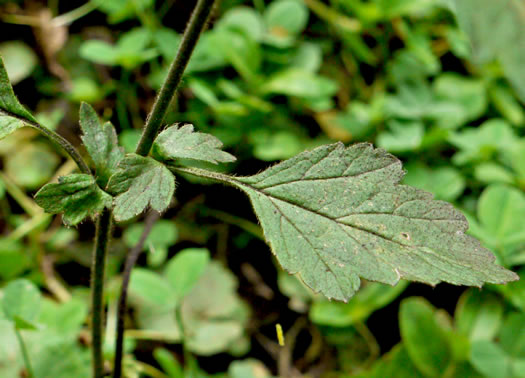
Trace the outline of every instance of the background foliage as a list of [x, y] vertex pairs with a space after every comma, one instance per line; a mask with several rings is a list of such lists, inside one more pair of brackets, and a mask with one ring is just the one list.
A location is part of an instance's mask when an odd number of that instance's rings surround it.
[[[525, 6], [521, 0], [330, 0], [289, 0], [259, 1], [223, 0], [191, 61], [179, 97], [173, 102], [168, 121], [193, 123], [197, 130], [216, 135], [239, 160], [226, 167], [247, 175], [305, 150], [337, 139], [346, 143], [369, 141], [402, 158], [407, 172], [403, 182], [433, 192], [438, 199], [450, 201], [470, 219], [470, 232], [495, 254], [500, 264], [525, 276], [525, 91], [523, 15]], [[177, 377], [218, 375], [230, 377], [303, 376], [520, 377], [525, 367], [525, 285], [522, 280], [503, 286], [487, 285], [482, 291], [442, 284], [434, 288], [402, 282], [394, 288], [369, 282], [347, 304], [326, 301], [276, 266], [247, 201], [232, 190], [187, 177], [191, 182], [178, 182], [177, 196], [163, 220], [157, 222], [147, 241], [144, 255], [132, 276], [125, 365], [127, 376]], [[78, 108], [81, 101], [89, 101], [100, 115], [117, 125], [121, 144], [132, 153], [145, 118], [176, 49], [193, 1], [126, 0], [122, 1], [1, 1], [0, 16], [4, 22], [0, 51], [20, 101], [37, 111], [39, 122], [79, 144]], [[0, 239], [0, 377], [18, 377], [24, 368], [16, 333], [23, 334], [36, 377], [85, 377], [89, 375], [87, 286], [93, 225], [87, 222], [70, 229], [38, 207], [32, 197], [51, 177], [71, 173], [75, 166], [33, 130], [23, 128], [0, 142], [3, 170], [0, 176], [0, 203], [2, 235]], [[143, 223], [116, 227], [109, 263], [107, 358], [111, 358], [120, 269], [127, 250], [138, 242]], [[281, 323], [285, 331], [285, 347], [278, 345], [274, 324]], [[181, 347], [181, 327], [189, 336]]]

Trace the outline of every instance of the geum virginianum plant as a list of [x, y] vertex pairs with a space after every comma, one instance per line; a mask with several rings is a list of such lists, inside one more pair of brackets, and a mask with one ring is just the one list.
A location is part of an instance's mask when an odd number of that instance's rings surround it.
[[[360, 287], [360, 278], [392, 285], [403, 279], [435, 285], [442, 281], [458, 285], [481, 286], [485, 283], [504, 283], [518, 279], [517, 275], [495, 264], [493, 255], [475, 239], [465, 234], [468, 224], [464, 216], [446, 202], [434, 200], [431, 194], [399, 183], [404, 174], [401, 162], [393, 155], [364, 143], [346, 147], [341, 143], [322, 146], [289, 159], [253, 176], [239, 177], [192, 167], [187, 162], [228, 163], [236, 158], [221, 149], [222, 143], [212, 135], [196, 132], [192, 125], [171, 125], [159, 133], [170, 102], [179, 84], [194, 47], [212, 9], [214, 0], [199, 0], [184, 34], [180, 48], [147, 121], [135, 154], [125, 154], [118, 145], [115, 129], [110, 123], [102, 124], [92, 107], [82, 103], [80, 110], [80, 124], [83, 142], [91, 161], [94, 173], [71, 144], [55, 133], [38, 124], [36, 119], [17, 101], [0, 58], [0, 139], [24, 125], [36, 128], [62, 147], [78, 165], [79, 171], [44, 186], [35, 196], [35, 201], [49, 213], [61, 213], [64, 223], [73, 226], [89, 217], [96, 219], [97, 227], [92, 270], [92, 320], [93, 376], [103, 377], [102, 337], [104, 328], [103, 303], [104, 267], [112, 220], [119, 222], [129, 221], [149, 208], [160, 213], [167, 209], [174, 194], [176, 174], [189, 174], [236, 187], [248, 195], [273, 253], [286, 271], [299, 275], [309, 287], [331, 299], [348, 301]], [[123, 314], [127, 284], [137, 255], [131, 255], [126, 263], [119, 313]], [[121, 371], [123, 322], [120, 323], [113, 376], [120, 377]]]

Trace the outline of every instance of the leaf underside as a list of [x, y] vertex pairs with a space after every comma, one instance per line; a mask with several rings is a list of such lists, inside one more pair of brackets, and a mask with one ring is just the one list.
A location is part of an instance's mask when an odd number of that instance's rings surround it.
[[465, 234], [468, 224], [464, 216], [446, 202], [433, 200], [431, 194], [415, 188], [398, 184], [404, 174], [401, 163], [397, 158], [381, 149], [374, 149], [370, 144], [358, 144], [345, 148], [342, 142], [320, 147], [292, 158], [251, 177], [233, 177], [228, 180], [248, 194], [273, 252], [285, 270], [291, 273], [299, 273], [306, 285], [330, 298], [347, 301], [360, 286], [360, 278], [394, 285], [402, 278], [434, 285], [442, 281], [458, 285], [480, 286], [485, 282], [502, 283], [517, 279], [514, 273], [494, 264], [494, 256], [475, 239]]
[[94, 109], [86, 103], [82, 103], [80, 110], [80, 125], [83, 132], [82, 139], [90, 156], [95, 164], [97, 180], [101, 186], [105, 186], [110, 176], [114, 173], [119, 162], [124, 156], [124, 152], [118, 145], [118, 141], [116, 132], [112, 124], [108, 122], [102, 125]]
[[117, 196], [114, 201], [114, 217], [116, 221], [125, 221], [130, 219], [139, 214], [146, 209], [148, 205], [158, 212], [162, 212], [167, 209], [175, 190], [175, 179], [172, 173], [161, 163], [149, 157], [144, 157], [134, 154], [128, 154], [120, 163], [115, 174], [110, 178], [107, 189], [111, 193]]
[[233, 155], [221, 150], [223, 146], [222, 142], [211, 134], [195, 132], [193, 125], [187, 124], [180, 127], [177, 123], [162, 132], [158, 135], [154, 143], [152, 152], [154, 156], [160, 160], [165, 160], [188, 159], [208, 162], [213, 164], [233, 162], [237, 159]]
[[96, 184], [94, 179], [91, 175], [83, 174], [72, 174], [67, 176], [59, 178], [59, 182], [48, 184], [43, 187], [36, 193], [35, 198], [36, 203], [43, 208], [46, 212], [54, 214], [63, 213], [63, 220], [66, 225], [74, 226], [89, 216], [94, 216], [101, 212], [105, 207], [110, 207], [112, 200], [111, 196], [100, 189]]

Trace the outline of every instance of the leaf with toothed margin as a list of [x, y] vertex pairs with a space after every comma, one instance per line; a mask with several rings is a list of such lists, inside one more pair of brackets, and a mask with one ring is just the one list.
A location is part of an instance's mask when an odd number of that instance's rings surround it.
[[24, 120], [31, 122], [36, 122], [36, 120], [31, 113], [22, 106], [15, 95], [2, 59], [0, 56], [0, 140], [16, 130], [24, 126]]
[[95, 166], [96, 170], [97, 182], [103, 187], [106, 185], [109, 178], [115, 171], [118, 164], [124, 156], [124, 152], [122, 148], [118, 146], [117, 134], [112, 124], [109, 121], [102, 125], [94, 109], [88, 103], [82, 103], [80, 109], [80, 125], [83, 132], [82, 140]]
[[112, 201], [112, 197], [100, 189], [96, 184], [94, 179], [91, 175], [83, 174], [73, 174], [59, 178], [59, 183], [51, 183], [44, 186], [36, 193], [35, 198], [36, 203], [43, 208], [46, 212], [54, 214], [63, 213], [63, 222], [67, 225], [74, 226], [89, 216], [94, 216], [99, 213], [106, 207], [110, 208]]
[[172, 173], [161, 163], [149, 157], [145, 157], [135, 154], [128, 154], [120, 163], [115, 174], [110, 178], [107, 188], [108, 192], [117, 196], [114, 201], [114, 217], [116, 221], [125, 221], [130, 219], [139, 214], [149, 206], [158, 212], [162, 212], [167, 209], [175, 190], [175, 179]]
[[[304, 282], [314, 290], [330, 298], [347, 301], [360, 286], [360, 278], [395, 285], [401, 278], [435, 285], [442, 281], [460, 285], [481, 286], [484, 282], [503, 283], [518, 279], [514, 273], [494, 264], [494, 256], [475, 239], [465, 234], [468, 224], [463, 215], [446, 202], [434, 200], [431, 194], [399, 183], [404, 174], [401, 163], [397, 158], [368, 144], [358, 144], [345, 148], [342, 142], [321, 147], [302, 153], [251, 177], [232, 177], [210, 173], [208, 177], [228, 182], [238, 187], [248, 194], [273, 252], [285, 270], [291, 273], [299, 273]], [[190, 168], [180, 170], [192, 173]]]
[[207, 133], [195, 132], [193, 125], [187, 124], [180, 127], [176, 124], [159, 133], [152, 147], [152, 155], [159, 160], [163, 161], [167, 160], [186, 159], [208, 162], [215, 164], [232, 162], [236, 160], [234, 156], [222, 150], [223, 145], [221, 141], [212, 135]]

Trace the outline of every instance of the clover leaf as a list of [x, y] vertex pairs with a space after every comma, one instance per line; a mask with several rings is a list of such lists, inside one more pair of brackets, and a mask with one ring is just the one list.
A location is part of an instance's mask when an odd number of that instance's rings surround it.
[[5, 317], [12, 322], [17, 329], [36, 329], [37, 327], [35, 321], [40, 309], [41, 295], [37, 287], [31, 282], [25, 279], [19, 279], [12, 281], [5, 287], [2, 300], [2, 307]]

